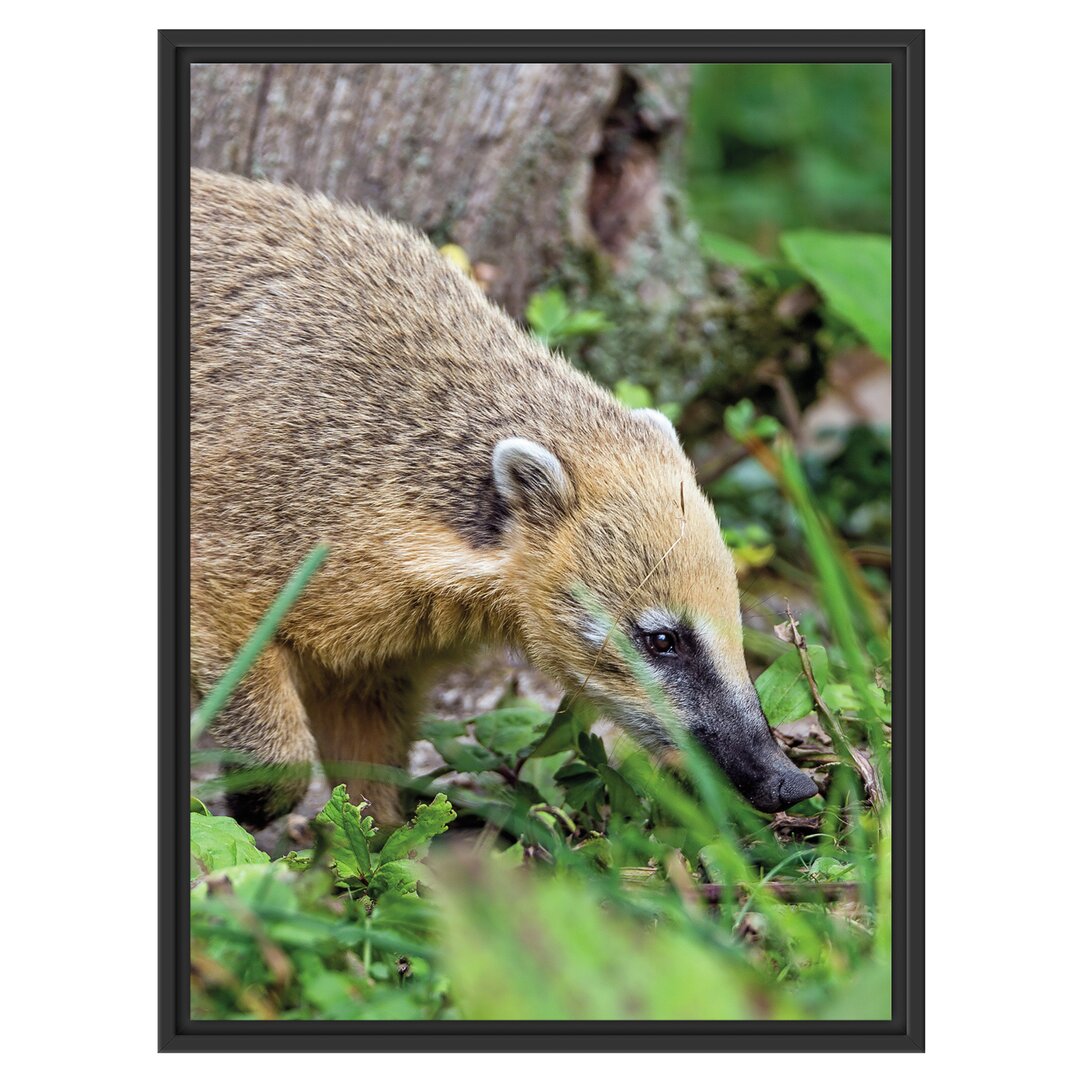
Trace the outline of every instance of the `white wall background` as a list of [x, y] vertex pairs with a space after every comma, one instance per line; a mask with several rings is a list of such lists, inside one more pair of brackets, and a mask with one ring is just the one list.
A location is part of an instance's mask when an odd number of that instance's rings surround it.
[[[155, 766], [156, 40], [157, 26], [697, 26], [753, 27], [896, 25], [928, 28], [928, 784], [928, 1055], [919, 1058], [678, 1060], [679, 1070], [813, 1073], [843, 1069], [879, 1077], [1066, 1073], [1076, 998], [1075, 867], [1077, 603], [1077, 339], [1076, 16], [1064, 5], [1034, 0], [1022, 6], [779, 2], [742, 9], [681, 2], [596, 4], [557, 0], [526, 7], [487, 3], [385, 7], [338, 3], [218, 3], [41, 6], [8, 22], [0, 81], [4, 91], [3, 304], [0, 436], [4, 468], [0, 628], [5, 643], [0, 861], [5, 867], [3, 973], [5, 1060], [47, 1076], [90, 1069], [111, 1075], [298, 1076], [309, 1070], [397, 1071], [405, 1061], [155, 1057], [155, 802], [137, 820], [128, 791]], [[670, 1065], [649, 1054], [617, 1058], [416, 1058], [407, 1068], [473, 1077], [603, 1071], [648, 1078]], [[114, 806], [117, 869], [102, 870], [87, 819]], [[63, 869], [22, 860], [43, 828]]]

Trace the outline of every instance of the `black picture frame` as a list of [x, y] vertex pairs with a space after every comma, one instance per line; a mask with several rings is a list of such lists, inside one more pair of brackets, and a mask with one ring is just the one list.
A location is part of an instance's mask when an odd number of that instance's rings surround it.
[[[924, 33], [918, 30], [666, 31], [227, 31], [165, 30], [159, 33], [159, 1048], [164, 1051], [621, 1051], [922, 1051], [924, 1043]], [[566, 1021], [191, 1021], [189, 1005], [187, 947], [189, 938], [187, 824], [189, 680], [188, 665], [188, 263], [189, 65], [196, 62], [589, 61], [614, 58], [637, 61], [762, 62], [874, 62], [891, 64], [893, 95], [893, 245], [894, 777], [893, 1018], [888, 1021]]]

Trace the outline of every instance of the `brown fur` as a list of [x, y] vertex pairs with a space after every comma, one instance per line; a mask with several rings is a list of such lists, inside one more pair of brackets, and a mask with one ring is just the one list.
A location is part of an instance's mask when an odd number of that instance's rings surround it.
[[[713, 509], [696, 486], [689, 461], [663, 425], [627, 409], [516, 325], [417, 233], [373, 215], [279, 186], [197, 171], [192, 174], [191, 390], [192, 654], [195, 689], [204, 694], [297, 565], [316, 542], [326, 541], [331, 553], [220, 720], [220, 738], [287, 773], [245, 810], [252, 819], [280, 813], [296, 798], [317, 748], [332, 778], [347, 778], [351, 761], [404, 766], [428, 672], [441, 660], [484, 643], [509, 643], [568, 686], [586, 688], [658, 749], [670, 743], [646, 717], [649, 701], [611, 648], [600, 663], [575, 588], [583, 586], [614, 616], [660, 607], [694, 617], [708, 639], [710, 662], [742, 694], [749, 685], [742, 652], [737, 584]], [[500, 490], [493, 471], [493, 450], [508, 437], [530, 440], [549, 451], [562, 467], [558, 491], [524, 468], [520, 488]], [[393, 788], [364, 781], [349, 785], [387, 821], [398, 815]]]

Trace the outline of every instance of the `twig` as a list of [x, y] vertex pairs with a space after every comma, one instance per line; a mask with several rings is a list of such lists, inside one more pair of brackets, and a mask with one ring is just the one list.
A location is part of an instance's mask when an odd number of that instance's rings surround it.
[[884, 805], [884, 795], [881, 781], [873, 764], [865, 753], [851, 743], [846, 734], [822, 699], [813, 672], [806, 641], [801, 634], [789, 603], [786, 608], [786, 612], [792, 640], [798, 651], [802, 668], [822, 724], [833, 745], [858, 773], [874, 810], [880, 812]]
[[[843, 881], [819, 881], [763, 880], [752, 888], [745, 884], [701, 883], [693, 886], [693, 890], [700, 899], [710, 905], [717, 905], [727, 899], [743, 903], [757, 892], [766, 891], [782, 903], [814, 902], [859, 901], [863, 896], [859, 882]], [[631, 889], [652, 888], [658, 872], [655, 867], [643, 868], [624, 868], [620, 876], [624, 886]], [[632, 869], [640, 870], [636, 875], [627, 872]]]
[[[759, 888], [770, 893], [778, 900], [785, 903], [834, 901], [860, 899], [860, 885], [855, 882], [808, 882], [768, 881], [762, 883]], [[704, 899], [711, 904], [720, 903], [726, 895], [744, 898], [752, 894], [744, 885], [729, 886], [724, 884], [706, 883], [698, 887]]]

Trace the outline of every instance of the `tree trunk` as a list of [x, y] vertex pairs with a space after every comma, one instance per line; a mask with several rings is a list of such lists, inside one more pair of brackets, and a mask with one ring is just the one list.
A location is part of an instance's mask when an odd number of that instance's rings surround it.
[[734, 275], [716, 276], [704, 262], [685, 210], [682, 188], [682, 142], [689, 89], [687, 65], [541, 64], [211, 64], [194, 66], [191, 77], [192, 165], [286, 182], [360, 204], [419, 227], [439, 243], [456, 242], [481, 269], [491, 297], [521, 318], [531, 294], [549, 285], [563, 288], [572, 306], [603, 310], [614, 329], [566, 350], [606, 382], [626, 377], [650, 387], [660, 399], [685, 403], [718, 384], [736, 388], [759, 361], [790, 345], [771, 312], [772, 301]]

